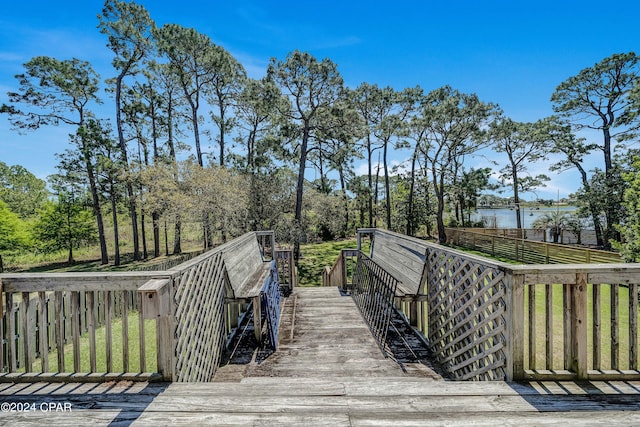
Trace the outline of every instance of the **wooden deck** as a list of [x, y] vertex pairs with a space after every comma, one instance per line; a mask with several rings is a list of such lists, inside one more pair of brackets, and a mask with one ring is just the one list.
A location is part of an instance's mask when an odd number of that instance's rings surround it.
[[[640, 382], [539, 382], [522, 384], [499, 382], [455, 382], [442, 380], [427, 367], [403, 370], [392, 359], [384, 358], [351, 299], [340, 295], [336, 288], [297, 288], [282, 313], [281, 344], [279, 350], [261, 363], [221, 367], [214, 383], [130, 383], [126, 382], [95, 384], [0, 384], [0, 425], [50, 426], [209, 425], [336, 425], [354, 426], [443, 425], [538, 425], [544, 424], [617, 425], [640, 425]], [[23, 411], [8, 412], [12, 407]]]

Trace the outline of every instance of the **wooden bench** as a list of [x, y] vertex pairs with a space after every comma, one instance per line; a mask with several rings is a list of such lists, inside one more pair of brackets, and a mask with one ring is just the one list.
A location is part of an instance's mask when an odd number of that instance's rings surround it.
[[385, 270], [400, 282], [397, 287], [396, 292], [396, 296], [400, 298], [419, 295], [422, 290], [425, 277], [424, 272], [426, 260], [427, 246], [419, 240], [384, 230], [376, 229], [373, 234], [373, 241], [371, 246], [370, 257]]
[[228, 280], [227, 295], [227, 301], [253, 301], [254, 326], [256, 339], [261, 343], [262, 333], [262, 308], [261, 297], [266, 286], [273, 280], [277, 280], [277, 273], [275, 279], [271, 274], [275, 261], [264, 261], [255, 233], [248, 233], [222, 246], [221, 251], [224, 262]]

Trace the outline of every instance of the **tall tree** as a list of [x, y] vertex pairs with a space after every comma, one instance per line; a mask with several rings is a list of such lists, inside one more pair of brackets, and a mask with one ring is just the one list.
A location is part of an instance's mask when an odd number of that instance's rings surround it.
[[[90, 114], [89, 107], [92, 103], [100, 103], [97, 94], [99, 77], [88, 62], [77, 59], [61, 60], [49, 57], [35, 57], [25, 64], [25, 73], [17, 76], [20, 82], [20, 92], [9, 92], [11, 106], [3, 105], [0, 111], [10, 114], [10, 120], [16, 128], [24, 130], [34, 130], [43, 126], [64, 124], [76, 127], [76, 134], [72, 138], [84, 163], [84, 168], [89, 181], [94, 211], [98, 229], [102, 264], [108, 264], [108, 257], [102, 213], [95, 176], [95, 164], [89, 142], [83, 136], [81, 130]], [[16, 108], [15, 104], [25, 104], [29, 109], [24, 111]]]
[[[348, 94], [352, 104], [358, 109], [368, 131], [363, 138], [363, 143], [367, 152], [369, 181], [370, 188], [373, 188], [373, 155], [376, 150], [382, 150], [382, 164], [384, 175], [385, 201], [386, 199], [385, 211], [386, 225], [388, 229], [392, 229], [391, 218], [391, 194], [390, 187], [388, 153], [393, 147], [394, 138], [398, 137], [405, 125], [405, 120], [414, 107], [415, 102], [422, 95], [422, 91], [419, 87], [405, 89], [399, 92], [390, 87], [380, 88], [376, 85], [364, 83]], [[370, 216], [373, 217], [373, 210], [374, 190], [370, 201]], [[372, 219], [370, 221], [372, 227]]]
[[[108, 37], [108, 47], [113, 51], [115, 56], [111, 63], [117, 72], [117, 74], [113, 81], [116, 111], [116, 128], [123, 161], [128, 166], [129, 158], [122, 117], [122, 97], [125, 78], [134, 76], [139, 73], [142, 62], [154, 48], [152, 33], [155, 25], [148, 12], [144, 7], [132, 1], [128, 2], [115, 0], [106, 0], [102, 12], [98, 17], [100, 31]], [[134, 260], [140, 260], [140, 247], [135, 195], [132, 183], [128, 181], [127, 186], [130, 213], [132, 224], [134, 251]]]
[[57, 198], [56, 202], [48, 202], [41, 210], [33, 229], [34, 236], [39, 243], [40, 249], [47, 252], [52, 252], [60, 250], [66, 250], [68, 263], [71, 264], [75, 262], [73, 254], [74, 249], [95, 243], [95, 230], [91, 213], [83, 204], [83, 198], [82, 189], [72, 177], [66, 176], [51, 176], [50, 180]]
[[627, 262], [638, 262], [640, 259], [640, 156], [637, 151], [633, 151], [629, 160], [629, 169], [622, 175], [628, 185], [624, 193], [623, 205], [627, 213], [624, 224], [619, 227], [623, 238], [621, 242], [614, 245], [621, 251], [624, 258]]
[[437, 224], [438, 239], [442, 243], [446, 242], [446, 233], [444, 223], [445, 198], [447, 186], [451, 179], [451, 169], [456, 159], [474, 153], [487, 144], [485, 128], [496, 111], [496, 106], [482, 102], [475, 94], [464, 94], [448, 86], [444, 86], [431, 92], [427, 95], [420, 112], [420, 125], [424, 127], [426, 136], [420, 150], [426, 161], [431, 177], [437, 202], [436, 220]]
[[507, 154], [507, 161], [500, 171], [500, 180], [511, 187], [515, 206], [516, 222], [518, 230], [522, 228], [520, 197], [522, 193], [534, 190], [538, 187], [544, 185], [544, 182], [549, 181], [549, 177], [543, 174], [532, 176], [529, 171], [529, 166], [547, 159], [550, 146], [548, 134], [544, 131], [545, 126], [543, 122], [533, 123], [526, 123], [516, 122], [508, 118], [501, 117], [490, 124], [490, 136], [493, 142], [494, 151]]
[[552, 116], [543, 120], [547, 130], [545, 131], [548, 135], [552, 144], [551, 151], [555, 153], [561, 153], [564, 157], [550, 166], [550, 170], [561, 172], [573, 168], [577, 169], [580, 175], [582, 187], [582, 193], [586, 196], [581, 198], [587, 207], [593, 222], [597, 245], [601, 247], [604, 246], [604, 242], [601, 218], [601, 208], [596, 201], [596, 197], [591, 197], [596, 195], [592, 188], [591, 179], [586, 168], [585, 159], [591, 152], [597, 149], [597, 144], [587, 143], [585, 138], [579, 138], [572, 132], [571, 125], [556, 117]]
[[244, 67], [228, 52], [220, 46], [215, 46], [212, 52], [214, 56], [213, 60], [216, 64], [214, 77], [211, 83], [211, 90], [209, 96], [209, 102], [217, 107], [217, 113], [213, 109], [211, 114], [215, 124], [218, 128], [219, 166], [225, 166], [225, 157], [227, 149], [225, 136], [233, 129], [235, 122], [233, 117], [229, 115], [230, 111], [234, 104], [238, 102], [238, 98], [247, 79]]
[[492, 172], [492, 168], [481, 168], [477, 169], [471, 168], [468, 172], [462, 168], [461, 179], [458, 181], [456, 190], [457, 202], [460, 212], [461, 221], [463, 227], [471, 227], [470, 220], [471, 212], [476, 210], [478, 200], [482, 191], [496, 189], [497, 186], [490, 184], [490, 177]]
[[316, 133], [324, 124], [321, 120], [323, 110], [331, 110], [332, 106], [343, 96], [343, 80], [338, 71], [336, 65], [328, 59], [320, 61], [308, 53], [295, 51], [288, 55], [284, 61], [271, 60], [267, 72], [268, 77], [274, 81], [291, 100], [291, 108], [279, 112], [291, 123], [290, 132], [290, 139], [293, 150], [297, 154], [298, 164], [298, 173], [294, 227], [296, 231], [294, 241], [294, 258], [299, 260], [304, 184], [304, 178], [309, 152], [314, 149], [317, 142]]
[[190, 108], [190, 116], [194, 139], [197, 161], [200, 166], [204, 168], [204, 159], [201, 144], [200, 118], [201, 108], [205, 102], [217, 73], [219, 47], [215, 45], [207, 35], [200, 33], [192, 28], [188, 28], [175, 24], [166, 24], [156, 31], [160, 53], [167, 57], [171, 66], [171, 70], [176, 76], [184, 98]]
[[23, 218], [27, 218], [34, 215], [39, 207], [46, 202], [48, 194], [46, 187], [46, 182], [38, 178], [22, 166], [18, 165], [9, 166], [0, 160], [0, 200], [6, 203], [9, 209]]
[[555, 112], [570, 121], [576, 130], [589, 129], [599, 132], [602, 139], [596, 148], [602, 152], [606, 187], [609, 198], [605, 204], [605, 216], [606, 226], [604, 231], [603, 242], [606, 248], [610, 246], [610, 240], [617, 238], [616, 224], [620, 223], [621, 217], [620, 204], [616, 200], [614, 169], [613, 148], [617, 144], [635, 137], [640, 129], [640, 120], [633, 110], [633, 98], [629, 96], [640, 78], [638, 69], [639, 59], [633, 52], [621, 54], [615, 54], [604, 59], [592, 67], [586, 68], [576, 75], [567, 79], [557, 87], [551, 98]]
[[[158, 120], [161, 129], [159, 133], [166, 136], [166, 148], [168, 151], [168, 157], [167, 161], [173, 165], [175, 183], [179, 186], [179, 171], [177, 153], [184, 145], [180, 143], [178, 138], [181, 134], [180, 129], [181, 122], [184, 115], [182, 110], [186, 101], [180, 95], [182, 90], [176, 75], [172, 70], [173, 66], [170, 64], [166, 64], [151, 62], [149, 72], [147, 75], [149, 86], [152, 87], [159, 97], [159, 106], [160, 110]], [[182, 225], [181, 216], [179, 210], [175, 210], [173, 253], [178, 254], [182, 252], [181, 243], [181, 233]]]

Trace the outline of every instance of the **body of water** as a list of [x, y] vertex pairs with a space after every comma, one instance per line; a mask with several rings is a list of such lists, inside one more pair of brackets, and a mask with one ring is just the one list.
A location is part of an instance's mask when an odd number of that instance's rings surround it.
[[[516, 228], [517, 225], [515, 208], [504, 208], [492, 209], [480, 208], [470, 216], [473, 221], [484, 221], [485, 227], [492, 228]], [[531, 228], [534, 221], [539, 217], [549, 212], [554, 212], [559, 209], [556, 207], [524, 207], [521, 211], [523, 222], [523, 228]], [[560, 212], [573, 213], [577, 208], [573, 206], [564, 206], [559, 208]]]

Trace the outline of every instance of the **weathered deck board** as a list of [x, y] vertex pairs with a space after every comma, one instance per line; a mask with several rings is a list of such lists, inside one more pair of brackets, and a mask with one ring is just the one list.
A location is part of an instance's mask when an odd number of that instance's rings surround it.
[[[131, 382], [0, 384], [0, 403], [34, 403], [37, 410], [26, 412], [0, 412], [0, 425], [23, 426], [73, 426], [258, 425], [368, 426], [492, 425], [640, 425], [640, 381], [574, 382], [541, 381], [529, 383], [479, 382], [456, 382], [407, 375], [393, 361], [383, 357], [350, 298], [340, 296], [335, 288], [299, 290], [293, 337], [289, 340], [291, 324], [283, 324], [283, 342], [278, 351], [260, 365], [248, 365], [244, 371], [246, 376], [233, 382], [197, 383], [135, 383]], [[40, 403], [71, 404], [71, 412], [40, 411]]]

